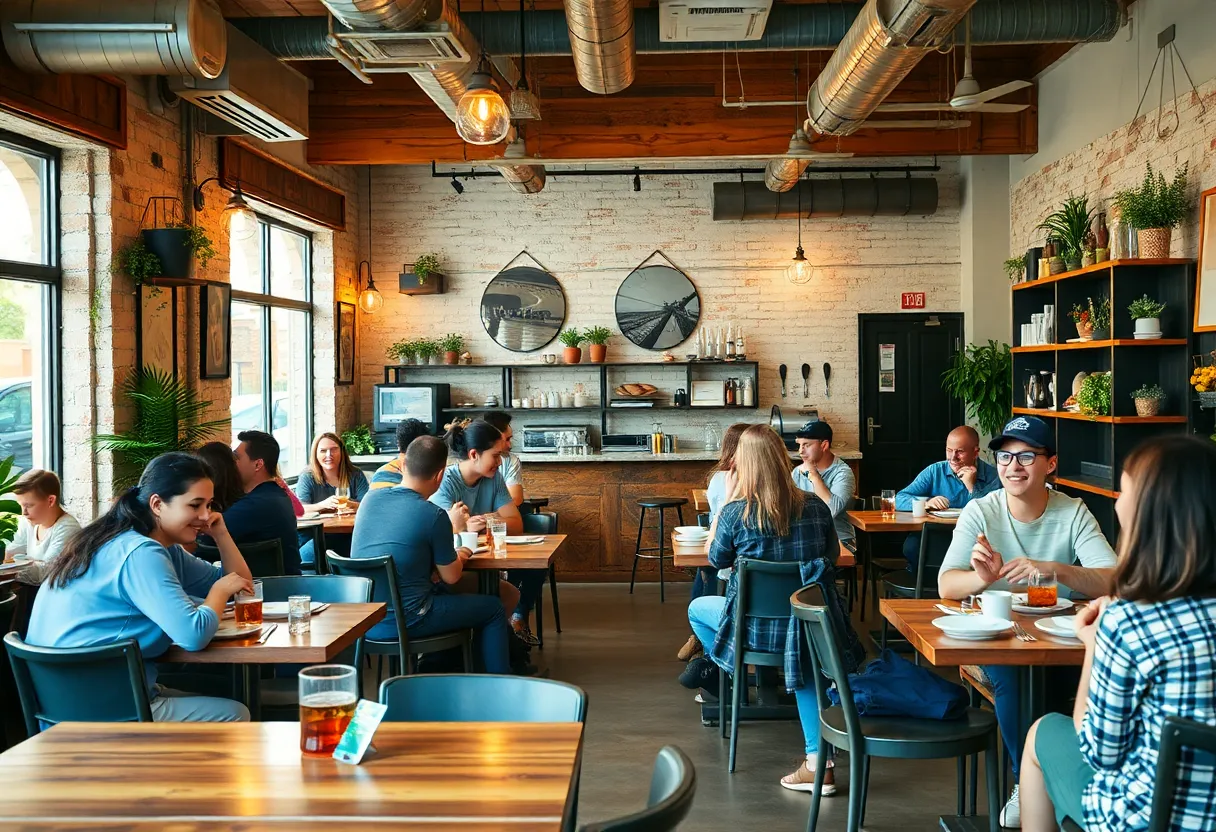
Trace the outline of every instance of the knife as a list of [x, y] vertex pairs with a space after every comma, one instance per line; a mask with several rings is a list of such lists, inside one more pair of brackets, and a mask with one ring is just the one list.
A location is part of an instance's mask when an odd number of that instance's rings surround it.
[[830, 398], [830, 387], [831, 367], [829, 363], [825, 362], [823, 365], [823, 371], [825, 383], [825, 393], [826, 397]]
[[784, 363], [779, 366], [779, 374], [781, 381], [781, 395], [783, 399], [786, 398], [787, 392], [786, 384], [787, 378], [787, 367]]
[[809, 398], [809, 379], [811, 371], [810, 365], [807, 363], [803, 363], [801, 369], [802, 376], [804, 384], [803, 387], [803, 398], [805, 399]]
[[273, 632], [277, 629], [278, 625], [273, 623], [265, 628], [259, 637], [256, 643], [260, 645], [265, 643]]

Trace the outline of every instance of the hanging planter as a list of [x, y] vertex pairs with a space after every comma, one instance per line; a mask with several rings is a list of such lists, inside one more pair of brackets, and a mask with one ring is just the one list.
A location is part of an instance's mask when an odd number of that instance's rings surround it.
[[[146, 250], [157, 257], [160, 263], [159, 273], [154, 276], [172, 280], [184, 280], [194, 278], [195, 264], [205, 267], [216, 252], [209, 237], [200, 227], [183, 223], [181, 201], [173, 197], [152, 197], [147, 204], [141, 221], [141, 237]], [[147, 225], [149, 210], [152, 214], [151, 227], [142, 227]]]

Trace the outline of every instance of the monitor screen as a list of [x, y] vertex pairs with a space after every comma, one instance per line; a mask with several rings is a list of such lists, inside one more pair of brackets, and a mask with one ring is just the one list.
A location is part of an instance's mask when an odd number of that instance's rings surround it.
[[394, 425], [399, 422], [412, 418], [429, 423], [433, 417], [432, 406], [434, 392], [433, 388], [424, 386], [410, 387], [377, 386], [375, 391], [376, 399], [375, 415], [377, 423], [383, 425]]

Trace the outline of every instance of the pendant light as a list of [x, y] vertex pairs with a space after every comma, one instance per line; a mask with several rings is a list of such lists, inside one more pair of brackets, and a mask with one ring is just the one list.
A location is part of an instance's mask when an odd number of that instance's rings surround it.
[[798, 204], [797, 220], [798, 236], [797, 247], [793, 258], [786, 270], [786, 277], [793, 284], [806, 284], [812, 279], [813, 266], [806, 258], [801, 242], [801, 191], [802, 181], [801, 176], [795, 186], [797, 190]]
[[[490, 145], [499, 143], [505, 138], [511, 128], [509, 107], [495, 87], [490, 71], [486, 53], [482, 47], [477, 68], [470, 80], [469, 86], [458, 102], [455, 126], [460, 137], [467, 143], [475, 145]], [[484, 44], [485, 4], [482, 0], [482, 25], [481, 40]]]
[[520, 37], [521, 41], [519, 79], [515, 89], [511, 92], [509, 105], [510, 117], [513, 121], [530, 120], [537, 120], [541, 118], [538, 98], [529, 88], [527, 80], [526, 55], [526, 40], [524, 0], [520, 0], [519, 16], [520, 20]]
[[[370, 261], [365, 259], [357, 265], [356, 286], [362, 285], [364, 269], [366, 266], [367, 280], [366, 287], [360, 293], [358, 300], [359, 309], [368, 314], [374, 314], [384, 306], [384, 298], [375, 286]], [[372, 226], [371, 222], [372, 206], [371, 181], [371, 165], [368, 165], [367, 248], [369, 252], [372, 245]]]

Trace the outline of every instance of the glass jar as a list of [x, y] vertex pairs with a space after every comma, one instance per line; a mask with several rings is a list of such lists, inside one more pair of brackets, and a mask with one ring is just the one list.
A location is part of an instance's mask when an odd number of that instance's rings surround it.
[[710, 422], [704, 423], [704, 450], [709, 451], [714, 451], [718, 450], [718, 446], [719, 436], [717, 426]]

